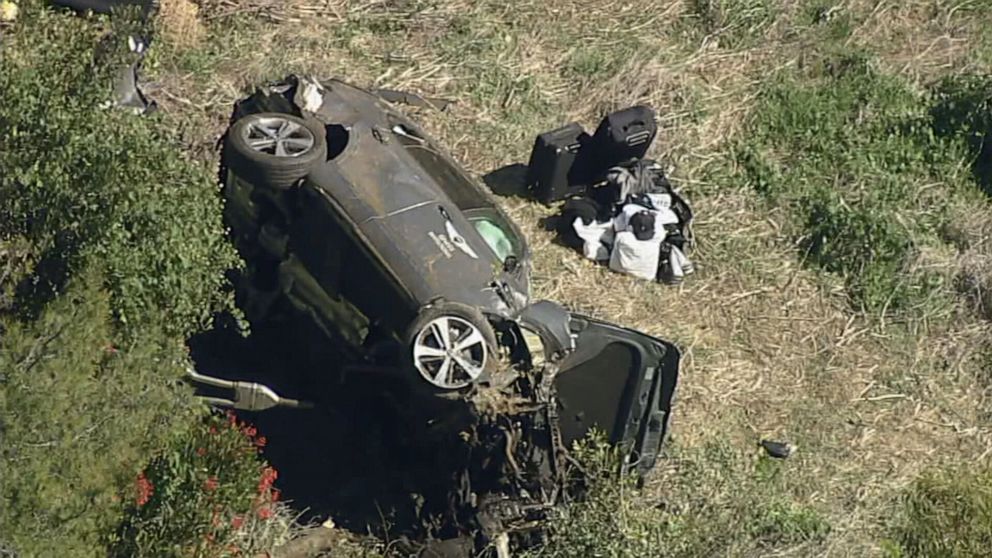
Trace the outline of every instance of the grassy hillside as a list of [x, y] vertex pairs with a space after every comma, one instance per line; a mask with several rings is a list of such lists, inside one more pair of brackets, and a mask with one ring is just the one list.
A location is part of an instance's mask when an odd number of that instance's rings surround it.
[[[613, 274], [552, 243], [536, 222], [552, 210], [513, 198], [501, 202], [524, 228], [534, 248], [536, 294], [601, 317], [675, 340], [686, 352], [670, 453], [640, 493], [604, 484], [600, 499], [564, 518], [546, 555], [642, 556], [645, 539], [659, 556], [980, 555], [992, 539], [988, 518], [990, 426], [987, 397], [992, 214], [988, 198], [992, 157], [983, 140], [992, 137], [992, 4], [987, 0], [944, 1], [780, 0], [370, 1], [164, 0], [146, 72], [163, 113], [160, 124], [174, 131], [188, 156], [211, 162], [234, 100], [256, 83], [292, 72], [341, 77], [361, 85], [406, 89], [458, 101], [448, 112], [419, 111], [415, 114], [477, 175], [526, 160], [535, 134], [573, 119], [592, 127], [603, 112], [644, 101], [658, 110], [661, 128], [653, 153], [694, 205], [697, 273], [678, 288], [649, 284]], [[786, 461], [769, 461], [755, 444], [764, 436], [797, 442], [798, 454]], [[605, 498], [622, 498], [630, 520], [603, 527], [612, 509]], [[579, 538], [601, 525], [603, 536]]]

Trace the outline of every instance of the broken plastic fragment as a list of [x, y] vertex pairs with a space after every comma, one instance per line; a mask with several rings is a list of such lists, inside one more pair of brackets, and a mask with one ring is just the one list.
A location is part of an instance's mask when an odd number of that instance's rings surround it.
[[787, 442], [778, 442], [767, 440], [762, 440], [760, 444], [765, 450], [769, 456], [782, 459], [787, 458], [796, 450], [796, 446]]
[[137, 71], [139, 62], [135, 62], [129, 66], [124, 68], [114, 84], [114, 97], [111, 105], [131, 109], [136, 114], [143, 114], [154, 110], [155, 106], [154, 102], [150, 102], [139, 88], [137, 83], [138, 79]]
[[323, 89], [319, 83], [313, 79], [303, 79], [303, 85], [302, 96], [303, 104], [302, 109], [311, 113], [315, 113], [320, 109], [323, 104]]

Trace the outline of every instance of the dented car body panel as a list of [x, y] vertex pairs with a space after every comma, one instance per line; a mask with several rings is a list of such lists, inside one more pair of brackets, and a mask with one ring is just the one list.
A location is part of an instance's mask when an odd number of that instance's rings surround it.
[[[503, 264], [462, 211], [466, 209], [488, 208], [499, 213], [497, 203], [418, 126], [374, 96], [340, 81], [323, 81], [323, 101], [313, 116], [326, 125], [344, 128], [343, 146], [330, 160], [313, 168], [305, 182], [321, 192], [332, 209], [344, 217], [411, 299], [407, 302], [417, 308], [438, 299], [470, 305], [489, 313], [507, 316], [529, 299], [529, 253], [515, 254], [522, 266], [514, 273], [502, 271]], [[302, 114], [300, 107], [278, 92], [259, 92], [237, 105], [235, 119], [254, 112], [282, 112]], [[516, 295], [510, 298], [512, 307], [491, 288], [493, 283], [505, 285]], [[513, 237], [517, 245], [526, 247], [519, 229], [506, 218], [507, 235]], [[435, 164], [429, 169], [410, 153], [421, 149], [431, 154]], [[454, 188], [470, 190], [465, 194], [447, 195]], [[395, 132], [398, 127], [405, 131], [406, 137]], [[471, 200], [467, 207], [455, 201]], [[422, 140], [424, 146], [410, 145]]]
[[680, 351], [669, 342], [582, 315], [572, 314], [569, 326], [576, 334], [575, 348], [559, 365], [560, 370], [555, 379], [557, 401], [559, 408], [559, 423], [564, 441], [568, 445], [585, 436], [593, 427], [607, 434], [609, 442], [623, 446], [628, 453], [630, 467], [644, 473], [653, 467], [668, 429], [681, 357]]

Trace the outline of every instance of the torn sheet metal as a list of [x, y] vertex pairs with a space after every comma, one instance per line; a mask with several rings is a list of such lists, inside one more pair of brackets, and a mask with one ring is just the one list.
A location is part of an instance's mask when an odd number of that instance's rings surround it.
[[147, 43], [144, 39], [134, 36], [128, 36], [128, 49], [136, 55], [136, 60], [126, 67], [122, 68], [114, 82], [112, 98], [101, 105], [101, 108], [108, 108], [117, 107], [127, 109], [138, 115], [150, 113], [157, 108], [154, 101], [149, 100], [139, 85], [139, 69], [147, 48]]

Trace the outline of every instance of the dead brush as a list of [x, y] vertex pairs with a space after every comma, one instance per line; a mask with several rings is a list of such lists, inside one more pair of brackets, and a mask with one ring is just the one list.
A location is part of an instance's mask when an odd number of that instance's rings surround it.
[[201, 22], [199, 6], [191, 0], [160, 0], [156, 18], [156, 27], [164, 42], [179, 51], [187, 50], [201, 46], [206, 36], [206, 29]]
[[204, 19], [208, 21], [238, 15], [253, 17], [280, 23], [300, 23], [310, 18], [319, 18], [324, 21], [344, 21], [348, 2], [344, 0], [202, 0], [199, 2], [204, 14]]

